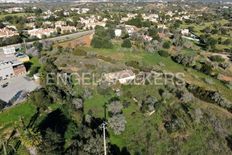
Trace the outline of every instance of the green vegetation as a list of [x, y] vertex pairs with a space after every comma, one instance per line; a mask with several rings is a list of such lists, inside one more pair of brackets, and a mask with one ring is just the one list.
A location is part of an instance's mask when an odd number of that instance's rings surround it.
[[33, 76], [34, 74], [38, 73], [41, 67], [41, 65], [38, 58], [36, 57], [32, 57], [29, 62], [30, 63], [26, 63], [27, 68], [28, 66], [29, 72], [30, 70], [29, 76]]
[[95, 30], [95, 34], [92, 40], [91, 45], [92, 46], [95, 48], [111, 48], [113, 47], [113, 43], [112, 45], [110, 36], [109, 31], [105, 30], [104, 27], [96, 26]]
[[167, 51], [163, 50], [159, 50], [158, 52], [160, 56], [164, 57], [168, 57], [169, 55], [169, 53]]
[[[24, 17], [30, 15], [30, 14], [27, 14], [27, 13], [11, 13], [11, 14], [0, 14], [0, 20], [4, 19], [4, 18], [6, 18], [7, 16], [11, 16], [11, 17], [17, 16], [17, 17]], [[32, 14], [31, 15], [32, 15]]]
[[[157, 6], [145, 3], [137, 4], [106, 3], [96, 4], [87, 4], [91, 11], [85, 14], [78, 14], [74, 11], [70, 11], [70, 15], [64, 15], [64, 10], [57, 11], [47, 19], [52, 22], [69, 19], [67, 23], [83, 29], [84, 24], [79, 22], [81, 18], [93, 18], [93, 13], [97, 16], [93, 21], [102, 22], [107, 21], [105, 27], [97, 26], [90, 44], [77, 46], [81, 39], [63, 43], [68, 46], [62, 46], [55, 42], [34, 42], [33, 47], [38, 52], [31, 52], [32, 57], [29, 63], [25, 64], [31, 76], [39, 71], [41, 78], [41, 89], [31, 92], [26, 102], [4, 110], [0, 114], [0, 154], [4, 153], [5, 147], [7, 154], [27, 154], [35, 149], [38, 154], [49, 154], [53, 155], [60, 154], [94, 154], [99, 155], [103, 154], [103, 135], [102, 124], [107, 121], [106, 137], [107, 143], [107, 154], [117, 155], [121, 154], [125, 155], [182, 154], [231, 154], [232, 148], [232, 129], [230, 125], [232, 120], [232, 101], [231, 90], [229, 81], [232, 75], [230, 59], [231, 29], [231, 22], [229, 21], [231, 10], [225, 11], [220, 7], [213, 4], [201, 4], [202, 8], [196, 5], [188, 4], [192, 7], [179, 4], [175, 5], [164, 5], [157, 10]], [[117, 80], [118, 74], [110, 83], [106, 73], [121, 73], [120, 71], [134, 73], [138, 76], [127, 85], [120, 84], [121, 80]], [[42, 16], [42, 9], [27, 8], [26, 12], [34, 13], [36, 17], [36, 27], [44, 27]], [[19, 20], [23, 17], [3, 17], [18, 26], [22, 28], [27, 21]], [[50, 78], [52, 84], [46, 84], [47, 77], [51, 72], [60, 76], [59, 78]], [[120, 29], [123, 37], [115, 37], [115, 29]], [[182, 28], [188, 28], [190, 33], [183, 34]], [[191, 33], [195, 34], [200, 41], [191, 41], [194, 37]], [[173, 16], [167, 14], [166, 10], [177, 10], [172, 12]], [[129, 21], [121, 21], [122, 17], [127, 17], [127, 13]], [[196, 13], [197, 19], [190, 16]], [[202, 11], [205, 6], [208, 12]], [[124, 26], [126, 24], [133, 25], [132, 27]], [[135, 33], [130, 33], [130, 27]], [[160, 15], [157, 19], [155, 14]], [[158, 20], [153, 22], [148, 20]], [[60, 28], [58, 33], [62, 33]], [[76, 43], [71, 46], [71, 42]]]
[[123, 42], [121, 46], [127, 48], [131, 48], [132, 46], [130, 39], [127, 39], [123, 40]]
[[29, 120], [34, 114], [36, 110], [35, 106], [33, 104], [26, 102], [28, 103], [22, 103], [12, 108], [10, 108], [0, 113], [0, 121], [1, 127], [3, 127], [7, 125], [8, 124], [13, 124], [18, 121], [21, 119], [19, 118], [25, 118], [28, 122]]

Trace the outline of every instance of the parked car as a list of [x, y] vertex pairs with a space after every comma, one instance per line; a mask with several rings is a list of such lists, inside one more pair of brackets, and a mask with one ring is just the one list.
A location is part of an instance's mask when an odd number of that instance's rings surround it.
[[8, 82], [3, 84], [0, 86], [3, 88], [7, 87], [9, 83]]

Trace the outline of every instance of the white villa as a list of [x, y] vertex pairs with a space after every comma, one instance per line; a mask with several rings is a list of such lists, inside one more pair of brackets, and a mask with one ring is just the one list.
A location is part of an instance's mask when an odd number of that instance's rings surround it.
[[121, 37], [122, 33], [122, 30], [120, 29], [115, 29], [115, 36], [117, 37]]
[[39, 28], [40, 29], [36, 29], [28, 30], [28, 34], [31, 36], [35, 36], [40, 39], [44, 38], [42, 37], [44, 36], [49, 37], [52, 33], [56, 32], [56, 29], [49, 28], [45, 29]]

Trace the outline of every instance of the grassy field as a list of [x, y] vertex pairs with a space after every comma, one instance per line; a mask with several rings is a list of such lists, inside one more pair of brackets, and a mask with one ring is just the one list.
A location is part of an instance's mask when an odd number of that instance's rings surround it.
[[34, 106], [32, 104], [28, 103], [22, 103], [13, 107], [3, 111], [3, 112], [0, 113], [0, 124], [2, 125], [11, 124], [19, 120], [20, 118], [21, 117], [26, 119], [26, 120], [30, 119], [30, 117], [34, 114], [36, 110]]
[[[174, 73], [184, 73], [185, 77], [184, 77], [187, 82], [198, 85], [199, 86], [204, 87], [207, 89], [216, 90], [220, 92], [224, 96], [231, 101], [232, 101], [232, 99], [231, 90], [224, 85], [223, 83], [216, 79], [210, 77], [210, 76], [203, 73], [195, 70], [191, 68], [185, 69], [187, 68], [182, 65], [178, 64], [173, 61], [172, 61], [170, 57], [166, 58], [167, 57], [162, 57], [157, 53], [148, 53], [143, 51], [134, 53], [128, 50], [123, 49], [117, 46], [112, 49], [94, 49], [90, 47], [86, 48], [85, 49], [91, 52], [95, 51], [94, 52], [99, 55], [107, 56], [119, 62], [125, 63], [127, 61], [134, 60], [139, 62], [145, 66], [158, 66], [163, 70], [164, 71]], [[204, 78], [208, 78], [212, 79], [213, 83], [213, 84], [210, 85], [204, 82]], [[159, 66], [159, 65], [161, 63], [165, 66]], [[189, 51], [186, 52], [189, 54]]]
[[12, 13], [10, 14], [0, 14], [0, 20], [7, 16], [29, 16], [34, 14], [28, 13]]
[[35, 106], [34, 106], [30, 103], [29, 103], [25, 102], [27, 103], [22, 103], [5, 110], [2, 112], [0, 112], [0, 133], [1, 133], [0, 137], [4, 136], [4, 134], [12, 131], [17, 125], [20, 121], [20, 118], [22, 118], [25, 123], [28, 123], [32, 116], [35, 114], [36, 110]]

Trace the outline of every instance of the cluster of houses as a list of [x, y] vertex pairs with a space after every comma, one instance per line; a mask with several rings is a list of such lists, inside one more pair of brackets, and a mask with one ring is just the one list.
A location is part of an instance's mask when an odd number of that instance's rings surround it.
[[29, 25], [33, 27], [34, 27], [34, 28], [27, 31], [27, 33], [28, 33], [30, 37], [36, 37], [40, 39], [42, 39], [44, 37], [49, 37], [53, 34], [55, 34], [59, 32], [59, 33], [64, 34], [74, 32], [78, 31], [76, 30], [78, 29], [74, 26], [72, 26], [66, 25], [66, 22], [64, 21], [58, 21], [53, 25], [52, 23], [48, 24], [51, 27], [47, 28], [35, 28], [34, 25]]
[[16, 52], [14, 47], [5, 47], [0, 49], [0, 81], [3, 80], [5, 80], [16, 76], [25, 75], [26, 73], [26, 69], [24, 65], [24, 63], [29, 61], [29, 57], [26, 55], [22, 53], [16, 53]]
[[29, 30], [27, 31], [30, 37], [36, 37], [40, 39], [42, 39], [44, 37], [48, 37], [52, 35], [52, 34], [56, 32], [56, 30], [51, 28], [44, 29], [42, 28], [37, 28], [39, 29], [35, 29]]
[[[190, 19], [191, 16], [186, 11], [178, 12], [177, 10], [175, 11], [167, 11], [169, 12], [165, 13], [165, 16], [170, 16], [169, 21], [175, 20], [179, 20], [181, 21], [185, 19]], [[161, 21], [159, 14], [152, 13], [154, 14], [142, 14], [142, 18], [145, 20], [146, 20], [150, 21], [154, 23], [158, 23], [159, 21], [160, 19]], [[124, 23], [128, 21], [137, 16], [139, 15], [136, 13], [129, 13], [125, 16], [127, 17], [122, 17], [120, 21], [122, 23]], [[167, 22], [167, 19], [166, 20]]]
[[10, 29], [6, 27], [5, 27], [1, 29], [0, 30], [0, 38], [8, 38], [14, 36], [19, 35], [19, 33]]
[[[28, 29], [28, 33], [30, 37], [36, 37], [40, 39], [44, 37], [49, 37], [55, 34], [59, 33], [64, 34], [77, 31], [77, 29], [75, 26], [71, 26], [67, 24], [67, 20], [68, 21], [74, 22], [72, 18], [70, 18], [66, 17], [65, 21], [60, 21], [52, 22], [48, 20], [48, 21], [43, 22], [41, 27], [37, 28], [35, 23], [36, 17], [34, 16], [30, 16], [26, 19], [31, 22], [26, 23], [26, 28]], [[93, 15], [89, 15], [91, 16], [80, 17], [80, 19], [78, 22], [82, 25], [84, 30], [94, 29], [97, 25], [105, 27], [106, 23], [108, 19], [107, 18], [103, 18], [99, 16]], [[49, 19], [52, 16], [56, 18], [58, 18], [57, 14], [58, 12], [62, 12], [64, 16], [69, 16], [71, 12], [74, 12], [80, 14], [85, 14], [87, 13], [91, 10], [88, 8], [73, 7], [68, 10], [65, 10], [61, 9], [52, 11], [50, 10], [43, 12], [41, 17], [45, 20]], [[167, 11], [164, 16], [168, 16], [171, 18], [168, 20], [178, 20], [189, 19], [190, 15], [185, 11], [180, 11], [174, 10], [176, 11]], [[157, 13], [149, 13], [147, 14], [142, 14], [142, 18], [145, 20], [148, 20], [154, 23], [157, 23], [158, 28], [165, 29], [168, 27], [164, 24], [158, 24], [160, 20], [160, 15]], [[16, 35], [18, 35], [17, 31], [13, 31], [13, 30], [6, 28], [2, 28], [4, 29], [0, 29], [0, 38], [9, 37]], [[127, 15], [121, 18], [120, 23], [124, 24], [131, 19], [139, 15], [136, 13], [128, 13]], [[126, 25], [126, 29], [129, 35], [133, 34], [136, 30], [136, 27]], [[8, 11], [19, 12], [23, 11], [25, 9], [21, 7], [15, 7], [13, 8], [8, 8]], [[121, 34], [120, 30], [116, 30], [115, 34], [118, 38]], [[148, 36], [144, 36], [144, 39], [148, 41], [152, 39]], [[187, 31], [182, 33], [187, 34]], [[38, 9], [35, 7], [31, 9]]]
[[84, 18], [80, 18], [80, 23], [84, 25], [83, 29], [85, 30], [90, 29], [94, 29], [98, 24], [98, 26], [102, 26], [105, 27], [107, 19], [108, 18], [105, 18], [100, 21], [100, 16], [97, 16], [97, 17], [93, 15], [92, 16]]
[[8, 8], [4, 10], [4, 12], [11, 13], [19, 13], [24, 11], [24, 8], [20, 7], [10, 7], [12, 8]]
[[89, 12], [91, 10], [88, 8], [71, 8], [70, 10], [73, 12], [77, 12], [79, 14], [85, 14]]

